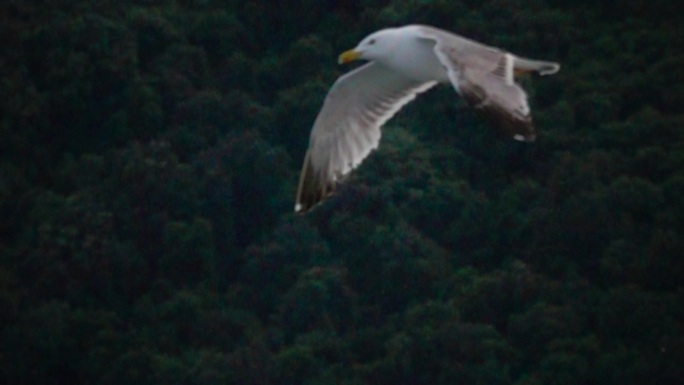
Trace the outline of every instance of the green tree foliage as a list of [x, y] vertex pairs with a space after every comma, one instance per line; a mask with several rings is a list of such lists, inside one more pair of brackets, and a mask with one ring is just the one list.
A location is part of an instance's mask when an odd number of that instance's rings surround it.
[[[625, 0], [618, 5], [593, 1], [498, 0], [226, 1], [196, 0], [99, 1], [29, 0], [0, 2], [0, 227], [0, 384], [518, 384], [684, 384], [684, 110], [684, 35], [681, 1]], [[523, 55], [562, 62], [562, 70], [553, 77], [519, 79], [527, 90], [539, 135], [534, 145], [503, 139], [455, 96], [451, 87], [436, 88], [406, 107], [383, 130], [382, 145], [338, 189], [335, 195], [304, 217], [291, 213], [298, 174], [310, 129], [328, 88], [346, 68], [335, 67], [336, 53], [353, 46], [364, 35], [387, 25], [432, 24]]]

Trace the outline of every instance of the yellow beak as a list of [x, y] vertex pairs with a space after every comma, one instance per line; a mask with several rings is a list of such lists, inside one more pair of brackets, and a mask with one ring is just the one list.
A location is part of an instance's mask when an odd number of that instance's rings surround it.
[[361, 52], [352, 49], [344, 52], [339, 56], [338, 61], [339, 64], [344, 64], [357, 60], [361, 57]]

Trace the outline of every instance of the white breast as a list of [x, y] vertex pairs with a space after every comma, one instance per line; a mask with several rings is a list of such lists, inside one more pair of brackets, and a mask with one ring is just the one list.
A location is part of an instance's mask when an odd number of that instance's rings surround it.
[[434, 81], [445, 83], [449, 82], [447, 71], [439, 60], [434, 51], [434, 43], [428, 40], [422, 39], [415, 36], [411, 36], [402, 44], [398, 45], [398, 49], [394, 50], [383, 64], [400, 73], [410, 78], [421, 82]]

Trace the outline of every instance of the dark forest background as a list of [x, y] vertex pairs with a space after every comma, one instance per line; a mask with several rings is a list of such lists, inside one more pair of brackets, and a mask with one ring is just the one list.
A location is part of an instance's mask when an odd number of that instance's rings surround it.
[[[684, 29], [681, 2], [666, 0], [585, 1], [503, 0], [216, 1], [208, 0], [3, 0], [0, 9], [0, 384], [636, 384], [684, 384]], [[411, 104], [385, 127], [381, 146], [326, 203], [304, 217], [292, 213], [298, 174], [314, 118], [331, 83], [350, 67], [336, 66], [336, 55], [379, 28], [410, 23], [431, 24], [525, 56], [562, 62], [562, 69], [556, 76], [524, 78], [540, 135], [534, 144], [519, 143], [497, 135], [447, 87], [436, 89]]]

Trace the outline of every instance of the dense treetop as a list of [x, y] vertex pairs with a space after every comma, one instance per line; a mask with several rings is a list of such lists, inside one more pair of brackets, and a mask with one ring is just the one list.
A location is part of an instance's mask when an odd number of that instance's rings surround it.
[[[684, 384], [684, 53], [683, 7], [678, 1], [626, 0], [621, 2], [520, 0], [316, 1], [149, 0], [145, 1], [26, 0], [0, 2], [0, 73], [0, 384], [608, 384]], [[331, 83], [348, 68], [335, 65], [336, 55], [379, 27], [411, 23], [431, 24], [526, 56], [562, 62], [562, 70], [555, 77], [522, 79], [529, 94], [539, 134], [536, 144], [519, 143], [500, 137], [445, 87], [433, 90], [404, 109], [383, 130], [382, 144], [328, 201], [305, 217], [292, 213], [296, 183], [310, 128]]]

